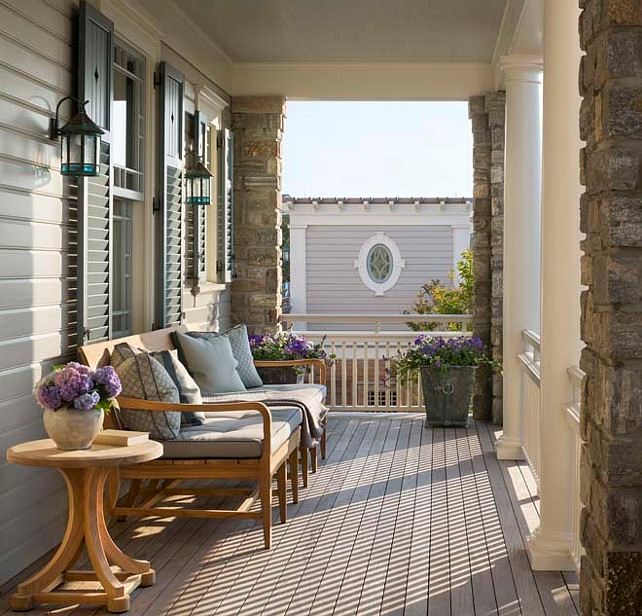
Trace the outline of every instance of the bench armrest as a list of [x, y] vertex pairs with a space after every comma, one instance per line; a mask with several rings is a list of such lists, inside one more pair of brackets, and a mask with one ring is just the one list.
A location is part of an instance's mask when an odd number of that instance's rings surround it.
[[[271, 413], [267, 406], [261, 402], [253, 401], [248, 401], [194, 404], [174, 403], [161, 402], [120, 396], [117, 399], [120, 407], [127, 410], [161, 412], [217, 412], [246, 411], [250, 410], [259, 412], [262, 418], [263, 428], [263, 452], [260, 459], [269, 461], [271, 453], [272, 419]], [[242, 397], [242, 392], [239, 392], [239, 397]]]
[[320, 384], [326, 385], [326, 362], [320, 359], [315, 358], [311, 359], [285, 360], [255, 360], [254, 363], [255, 367], [286, 367], [309, 366], [318, 368]]

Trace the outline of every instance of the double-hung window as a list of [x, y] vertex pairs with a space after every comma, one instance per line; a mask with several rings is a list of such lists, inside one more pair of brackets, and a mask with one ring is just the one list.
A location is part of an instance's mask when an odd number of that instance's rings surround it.
[[112, 227], [112, 295], [111, 299], [112, 321], [112, 339], [132, 334], [133, 288], [132, 284], [135, 274], [133, 270], [134, 252], [133, 238], [142, 236], [142, 229], [136, 229], [135, 209], [142, 207], [144, 201], [145, 83], [145, 59], [123, 43], [116, 40], [113, 65], [112, 156], [114, 176]]

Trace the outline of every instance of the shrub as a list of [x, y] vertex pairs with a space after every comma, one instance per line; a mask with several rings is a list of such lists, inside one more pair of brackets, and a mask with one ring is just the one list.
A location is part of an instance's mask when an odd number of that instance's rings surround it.
[[[461, 254], [462, 258], [457, 265], [457, 270], [460, 280], [459, 286], [454, 286], [455, 276], [454, 270], [449, 274], [450, 284], [445, 286], [440, 280], [435, 279], [423, 285], [418, 294], [418, 301], [414, 304], [412, 312], [419, 314], [468, 314], [472, 312], [474, 295], [473, 286], [473, 258], [472, 251], [468, 250]], [[413, 331], [433, 331], [439, 328], [440, 323], [434, 322], [425, 323], [409, 322], [407, 324]], [[461, 323], [452, 322], [447, 324], [447, 329], [451, 331], [461, 331]], [[471, 325], [467, 324], [467, 330]]]

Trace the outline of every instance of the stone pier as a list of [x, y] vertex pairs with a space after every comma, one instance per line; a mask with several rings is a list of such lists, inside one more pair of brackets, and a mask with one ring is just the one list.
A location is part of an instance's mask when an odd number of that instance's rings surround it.
[[233, 323], [246, 323], [251, 333], [274, 332], [277, 328], [281, 310], [281, 194], [282, 164], [281, 143], [285, 117], [285, 99], [281, 97], [237, 97], [232, 99], [231, 107], [234, 138], [234, 276], [232, 284], [231, 310]]
[[581, 203], [581, 229], [587, 236], [583, 242], [582, 281], [589, 289], [583, 293], [581, 331], [586, 346], [582, 353], [581, 368], [586, 372], [581, 421], [583, 444], [581, 471], [582, 541], [586, 551], [581, 568], [581, 612], [590, 616], [642, 614], [642, 54], [642, 10], [639, 0], [583, 0], [580, 22], [581, 45], [585, 52], [580, 69], [580, 92], [583, 98], [580, 116], [580, 132], [586, 146], [581, 157], [582, 181], [586, 188]]

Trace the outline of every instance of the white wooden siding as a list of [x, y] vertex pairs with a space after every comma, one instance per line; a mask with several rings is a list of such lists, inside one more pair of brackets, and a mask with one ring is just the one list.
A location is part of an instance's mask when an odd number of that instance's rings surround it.
[[[367, 314], [372, 313], [400, 313], [405, 310], [411, 310], [421, 285], [435, 278], [447, 282], [449, 273], [452, 269], [452, 231], [450, 226], [376, 226], [372, 225], [350, 226], [311, 225], [306, 230], [306, 262], [307, 312], [328, 314], [337, 313]], [[395, 241], [405, 262], [405, 266], [396, 285], [382, 296], [378, 296], [364, 285], [354, 264], [363, 243], [380, 230]], [[319, 329], [323, 329], [326, 324], [317, 324]]]
[[[56, 363], [74, 358], [75, 298], [75, 229], [76, 213], [75, 190], [59, 176], [60, 162], [58, 145], [48, 139], [48, 124], [59, 99], [69, 94], [72, 81], [74, 1], [68, 0], [1, 0], [0, 5], [0, 547], [0, 583], [6, 581], [59, 542], [64, 524], [66, 497], [62, 482], [55, 472], [10, 465], [5, 462], [7, 449], [16, 443], [44, 436], [41, 412], [31, 396], [34, 383]], [[63, 118], [68, 115], [69, 106], [62, 105]]]

